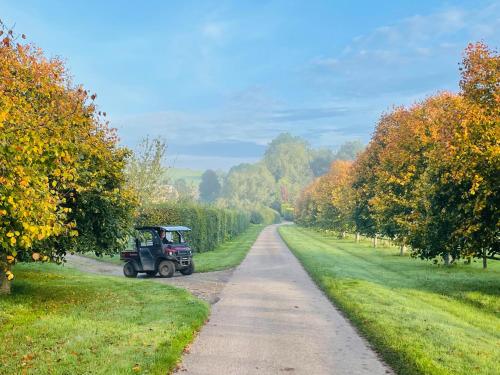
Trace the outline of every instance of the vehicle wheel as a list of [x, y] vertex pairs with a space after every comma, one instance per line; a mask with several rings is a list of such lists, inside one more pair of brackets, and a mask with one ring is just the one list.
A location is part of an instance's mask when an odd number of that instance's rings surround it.
[[134, 278], [136, 277], [138, 272], [135, 270], [134, 265], [130, 262], [126, 262], [123, 268], [123, 272], [125, 276], [130, 278]]
[[157, 272], [158, 271], [147, 271], [146, 273], [149, 277], [153, 277], [156, 276]]
[[159, 275], [162, 277], [166, 277], [168, 278], [172, 277], [175, 271], [175, 265], [174, 263], [170, 261], [164, 260], [159, 263], [158, 268]]
[[191, 264], [187, 267], [180, 270], [181, 274], [186, 275], [192, 275], [190, 274], [194, 273], [195, 268], [194, 263], [195, 262], [191, 262]]

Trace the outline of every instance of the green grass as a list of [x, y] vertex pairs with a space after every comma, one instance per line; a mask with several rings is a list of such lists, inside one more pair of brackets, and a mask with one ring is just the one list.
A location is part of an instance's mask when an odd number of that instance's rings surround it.
[[234, 267], [240, 264], [264, 227], [264, 225], [254, 225], [252, 224], [245, 232], [233, 239], [222, 243], [217, 248], [210, 252], [198, 253], [194, 255], [194, 260], [196, 268], [196, 272], [205, 272], [222, 270]]
[[[246, 255], [252, 245], [264, 227], [263, 225], [252, 225], [246, 231], [235, 238], [224, 242], [212, 251], [194, 254], [194, 259], [196, 267], [196, 272], [207, 272], [227, 269], [239, 265]], [[101, 261], [119, 265], [123, 265], [123, 261], [120, 262], [119, 255], [109, 256], [111, 255], [104, 255], [100, 257], [92, 253], [85, 253], [80, 255]]]
[[500, 374], [500, 262], [490, 261], [488, 270], [482, 270], [479, 263], [468, 265], [460, 264], [450, 267], [435, 265], [431, 262], [398, 256], [397, 248], [372, 248], [368, 242], [357, 244], [351, 240], [340, 240], [315, 231], [294, 226], [283, 226], [279, 229], [282, 237], [315, 281], [360, 330], [396, 371], [400, 374]]
[[11, 296], [0, 296], [0, 373], [11, 374], [165, 374], [175, 366], [185, 346], [192, 341], [194, 335], [207, 318], [209, 311], [208, 305], [196, 299], [186, 291], [146, 280], [132, 280], [90, 275], [52, 264], [20, 264], [15, 267], [15, 277]]
[[185, 179], [187, 183], [193, 183], [197, 186], [201, 181], [201, 177], [204, 171], [199, 170], [195, 170], [184, 168], [169, 168], [166, 173], [167, 176], [172, 183], [179, 179]]

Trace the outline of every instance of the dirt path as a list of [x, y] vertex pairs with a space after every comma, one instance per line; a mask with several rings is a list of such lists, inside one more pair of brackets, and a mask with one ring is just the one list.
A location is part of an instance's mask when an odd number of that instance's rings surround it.
[[209, 323], [204, 327], [184, 358], [179, 370], [183, 373], [204, 375], [237, 374], [331, 374], [392, 374], [391, 370], [383, 364], [348, 322], [319, 290], [280, 238], [276, 226], [270, 226], [263, 231], [241, 265], [237, 268], [221, 294], [221, 300], [213, 308]]
[[[187, 289], [194, 295], [212, 304], [216, 303], [222, 290], [231, 277], [233, 270], [218, 271], [203, 273], [195, 273], [189, 276], [183, 276], [178, 273], [173, 277], [168, 279], [156, 277], [152, 278], [148, 276], [147, 278], [159, 282]], [[121, 266], [92, 259], [80, 256], [72, 255], [67, 255], [67, 265], [76, 268], [85, 272], [111, 276], [119, 276], [124, 277]], [[146, 276], [138, 276], [145, 279]]]

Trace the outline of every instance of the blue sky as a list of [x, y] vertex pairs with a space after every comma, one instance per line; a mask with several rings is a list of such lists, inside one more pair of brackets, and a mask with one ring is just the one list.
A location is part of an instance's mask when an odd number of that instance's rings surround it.
[[51, 56], [61, 56], [67, 63], [76, 83], [81, 83], [98, 94], [97, 102], [102, 110], [107, 111], [124, 144], [133, 148], [144, 135], [164, 135], [169, 145], [168, 164], [180, 167], [226, 169], [235, 164], [257, 160], [262, 154], [266, 144], [279, 133], [286, 131], [305, 137], [313, 146], [335, 148], [345, 141], [356, 139], [367, 142], [381, 113], [396, 105], [413, 103], [438, 90], [458, 90], [458, 64], [463, 50], [469, 41], [483, 40], [495, 49], [500, 46], [500, 1], [291, 1], [144, 1], [140, 2], [110, 1], [0, 1], [0, 18], [41, 47]]

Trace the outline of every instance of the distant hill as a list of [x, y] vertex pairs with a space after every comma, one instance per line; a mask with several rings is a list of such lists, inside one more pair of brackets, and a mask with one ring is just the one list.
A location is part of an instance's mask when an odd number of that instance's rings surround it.
[[167, 172], [167, 176], [172, 183], [179, 179], [185, 179], [189, 183], [193, 183], [197, 185], [200, 183], [203, 171], [199, 170], [195, 170], [184, 168], [169, 168]]

